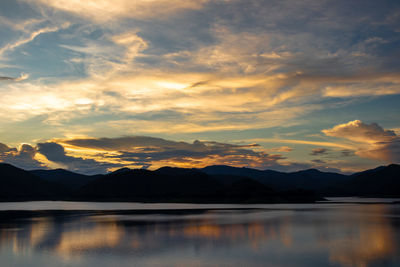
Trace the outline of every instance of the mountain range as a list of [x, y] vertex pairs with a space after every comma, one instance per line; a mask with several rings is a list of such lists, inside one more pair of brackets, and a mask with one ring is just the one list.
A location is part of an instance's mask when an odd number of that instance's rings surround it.
[[123, 168], [110, 173], [89, 176], [62, 169], [46, 170], [24, 170], [5, 163], [0, 163], [0, 201], [19, 200], [54, 199], [61, 200], [83, 200], [163, 202], [233, 203], [266, 203], [289, 202], [311, 202], [321, 199], [325, 196], [349, 196], [400, 197], [400, 165], [393, 164], [349, 175], [327, 172], [311, 169], [288, 173], [269, 170], [260, 170], [248, 168], [241, 168], [222, 165], [216, 165], [198, 169], [164, 167], [153, 171], [141, 169], [133, 169]]

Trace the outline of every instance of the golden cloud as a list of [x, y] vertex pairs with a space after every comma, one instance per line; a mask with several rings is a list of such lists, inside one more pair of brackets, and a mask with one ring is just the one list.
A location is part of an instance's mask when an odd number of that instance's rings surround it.
[[337, 125], [330, 129], [326, 129], [321, 132], [325, 133], [328, 136], [344, 138], [355, 142], [356, 153], [358, 156], [382, 161], [393, 162], [400, 162], [400, 137], [393, 131], [384, 129], [376, 123], [366, 124], [359, 120], [355, 120], [343, 124]]
[[[170, 15], [185, 9], [192, 9], [194, 10], [201, 9], [203, 5], [210, 0], [138, 0], [133, 1], [129, 0], [87, 0], [83, 1], [79, 0], [40, 0], [41, 3], [49, 7], [59, 10], [75, 14], [81, 17], [87, 18], [99, 22], [104, 22], [112, 20], [117, 20], [123, 18], [138, 18], [142, 19], [157, 18]], [[29, 0], [27, 1], [36, 3], [36, 1]]]

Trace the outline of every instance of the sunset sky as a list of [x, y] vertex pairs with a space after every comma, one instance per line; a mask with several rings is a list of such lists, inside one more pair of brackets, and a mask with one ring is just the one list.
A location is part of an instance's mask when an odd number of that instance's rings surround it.
[[340, 0], [335, 1], [313, 0], [214, 0], [0, 0], [0, 160], [26, 169], [63, 168], [87, 174], [102, 173], [123, 167], [156, 169], [162, 166], [201, 167], [217, 164], [285, 171], [315, 168], [325, 171], [349, 173], [392, 163], [400, 163], [400, 1]]

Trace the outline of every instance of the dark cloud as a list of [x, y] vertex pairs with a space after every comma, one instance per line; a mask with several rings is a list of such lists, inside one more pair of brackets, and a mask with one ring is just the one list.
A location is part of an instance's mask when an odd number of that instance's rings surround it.
[[280, 155], [272, 155], [260, 150], [255, 150], [260, 147], [258, 144], [238, 145], [208, 141], [201, 141], [197, 140], [192, 143], [171, 141], [159, 138], [144, 136], [132, 136], [128, 137], [114, 138], [82, 139], [66, 140], [61, 142], [80, 147], [111, 151], [118, 151], [118, 154], [103, 154], [105, 158], [124, 161], [149, 167], [150, 165], [164, 160], [166, 164], [177, 164], [182, 163], [196, 165], [224, 164], [238, 166], [250, 166], [260, 168], [265, 168], [277, 163], [278, 160], [285, 159]]
[[19, 149], [15, 148], [11, 148], [4, 144], [0, 143], [0, 162], [5, 162], [24, 169], [37, 169], [46, 168], [44, 164], [34, 158], [37, 152], [35, 148], [27, 144], [23, 144]]
[[40, 153], [45, 156], [48, 160], [64, 165], [69, 170], [83, 173], [87, 174], [91, 174], [106, 173], [109, 168], [116, 167], [122, 167], [122, 165], [118, 164], [98, 162], [98, 161], [91, 159], [86, 159], [79, 157], [75, 157], [66, 155], [65, 149], [62, 145], [52, 142], [45, 143], [41, 143], [37, 144], [37, 148]]
[[269, 151], [280, 152], [289, 152], [293, 151], [293, 148], [288, 146], [284, 146], [280, 147], [272, 148], [268, 149]]
[[20, 77], [12, 77], [4, 76], [0, 76], [0, 82], [17, 82], [25, 80], [30, 76], [26, 74], [21, 74]]
[[347, 157], [354, 156], [354, 151], [345, 149], [346, 150], [342, 150], [341, 152], [341, 156]]
[[326, 162], [322, 160], [318, 159], [315, 159], [313, 160], [310, 161], [317, 164], [325, 164]]
[[207, 81], [201, 81], [194, 83], [191, 85], [190, 84], [190, 88], [193, 88], [201, 85], [205, 85], [209, 82]]
[[9, 151], [10, 149], [8, 146], [2, 143], [0, 143], [0, 153], [3, 153]]
[[9, 77], [0, 76], [0, 81], [12, 81], [16, 78]]
[[398, 136], [389, 141], [383, 142], [377, 142], [370, 146], [369, 148], [365, 149], [361, 149], [355, 153], [358, 155], [364, 157], [381, 160], [386, 161], [390, 163], [400, 163], [400, 137]]
[[52, 143], [48, 142], [50, 143], [40, 143], [36, 146], [38, 146], [38, 151], [42, 154], [46, 156], [49, 160], [56, 162], [68, 162], [73, 160], [73, 158], [71, 157], [66, 156], [65, 152], [64, 147], [56, 143]]
[[[143, 37], [152, 43], [151, 53], [176, 53], [170, 62], [161, 57], [147, 64], [164, 65], [177, 67], [177, 62], [183, 68], [195, 68], [192, 64], [187, 64], [188, 58], [182, 53], [177, 53], [177, 48], [181, 48], [186, 53], [201, 46], [210, 46], [218, 43], [218, 37], [215, 32], [220, 33], [220, 28], [214, 32], [211, 29], [217, 25], [222, 28], [227, 29], [234, 34], [247, 33], [255, 33], [260, 36], [268, 36], [259, 47], [255, 47], [247, 56], [254, 59], [252, 63], [257, 64], [257, 70], [262, 73], [273, 64], [279, 64], [277, 71], [294, 72], [300, 70], [304, 73], [323, 76], [332, 75], [339, 75], [346, 78], [353, 73], [363, 73], [365, 66], [374, 67], [376, 72], [383, 72], [399, 68], [399, 64], [392, 55], [398, 54], [399, 9], [395, 1], [388, 0], [383, 2], [369, 1], [304, 1], [258, 1], [211, 1], [205, 6], [203, 11], [195, 16], [190, 13], [183, 18], [170, 18], [161, 25], [152, 23], [143, 25]], [[279, 53], [289, 51], [291, 56], [286, 58], [266, 58], [262, 56], [266, 51]], [[243, 63], [240, 60], [225, 62], [230, 65]], [[253, 47], [254, 41], [246, 43], [248, 47]], [[223, 58], [216, 65], [217, 69], [223, 63]], [[142, 57], [142, 63], [149, 57]], [[199, 69], [206, 66], [197, 66]], [[231, 48], [237, 44], [231, 44]], [[249, 52], [243, 49], [243, 53]], [[249, 64], [243, 64], [246, 68]], [[226, 51], [217, 51], [221, 53]]]
[[[36, 154], [46, 157], [48, 161], [56, 163], [69, 170], [87, 174], [105, 173], [114, 168], [126, 167], [145, 168], [166, 166], [187, 167], [203, 167], [211, 165], [225, 165], [263, 169], [271, 169], [288, 172], [317, 167], [325, 171], [339, 171], [335, 169], [326, 167], [323, 160], [315, 160], [309, 163], [290, 162], [280, 161], [286, 158], [278, 154], [269, 154], [257, 144], [240, 145], [210, 141], [202, 141], [196, 140], [192, 143], [173, 141], [160, 138], [145, 136], [128, 136], [117, 138], [93, 138], [62, 140], [40, 143], [35, 147], [28, 145], [22, 145], [19, 150], [0, 143], [0, 160], [25, 168], [46, 168], [45, 164], [34, 159]], [[69, 149], [77, 149], [74, 155], [68, 154], [64, 146], [68, 146]]]
[[201, 146], [201, 142], [194, 142], [193, 145], [183, 142], [179, 142], [171, 141], [160, 138], [151, 137], [145, 136], [129, 136], [131, 137], [109, 138], [99, 138], [77, 139], [62, 141], [65, 143], [70, 144], [76, 146], [90, 148], [108, 150], [112, 151], [117, 150], [129, 150], [133, 148], [140, 147], [148, 148], [151, 147], [155, 147], [164, 149], [177, 148], [181, 149], [197, 147]]
[[328, 151], [328, 149], [324, 148], [316, 148], [312, 149], [312, 150], [310, 154], [311, 155], [315, 156], [320, 155], [326, 154]]

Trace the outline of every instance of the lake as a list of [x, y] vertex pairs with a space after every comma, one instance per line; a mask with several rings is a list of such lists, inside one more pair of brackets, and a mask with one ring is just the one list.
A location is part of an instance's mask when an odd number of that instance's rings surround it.
[[[400, 266], [400, 204], [384, 203], [391, 201], [376, 199], [370, 201], [363, 199], [330, 199], [336, 202], [309, 204], [260, 204], [256, 205], [182, 204], [105, 203], [73, 202], [34, 202], [0, 203], [0, 248], [0, 266], [85, 266], [90, 267], [111, 266], [115, 267], [132, 266], [310, 266], [340, 266], [349, 267], [386, 266]], [[14, 214], [9, 219], [4, 214]], [[11, 219], [16, 213], [20, 215]]]

